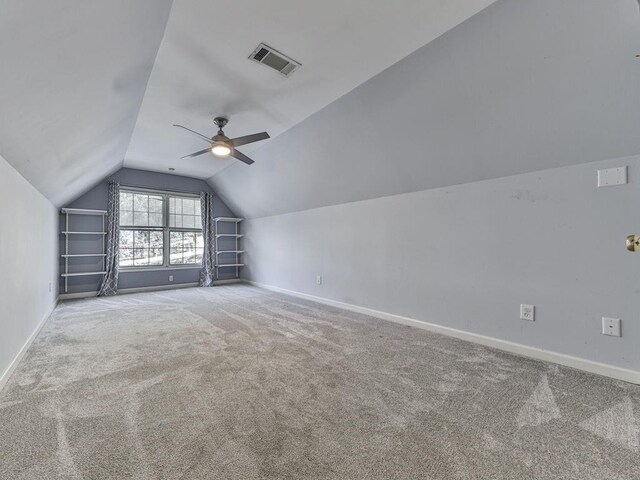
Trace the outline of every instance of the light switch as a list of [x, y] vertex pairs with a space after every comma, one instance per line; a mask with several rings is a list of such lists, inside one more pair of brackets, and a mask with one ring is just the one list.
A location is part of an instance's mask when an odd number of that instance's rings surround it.
[[608, 169], [598, 170], [598, 187], [614, 186], [619, 185], [623, 185], [628, 183], [627, 172], [627, 165], [622, 167], [612, 168]]

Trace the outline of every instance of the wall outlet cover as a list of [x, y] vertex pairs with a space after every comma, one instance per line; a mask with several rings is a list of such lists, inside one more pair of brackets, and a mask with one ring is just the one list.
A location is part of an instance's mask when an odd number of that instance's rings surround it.
[[317, 277], [316, 275], [316, 283], [317, 285], [321, 285], [322, 283], [322, 276], [318, 275]]
[[621, 319], [616, 318], [602, 317], [602, 334], [609, 336], [621, 337]]
[[522, 304], [520, 306], [520, 319], [523, 320], [530, 321], [534, 321], [535, 319], [535, 306], [532, 305]]
[[598, 179], [597, 186], [601, 187], [623, 185], [628, 183], [627, 166], [612, 168], [608, 169], [598, 170]]
[[169, 275], [168, 279], [170, 281], [168, 282], [173, 282], [174, 278], [173, 275]]

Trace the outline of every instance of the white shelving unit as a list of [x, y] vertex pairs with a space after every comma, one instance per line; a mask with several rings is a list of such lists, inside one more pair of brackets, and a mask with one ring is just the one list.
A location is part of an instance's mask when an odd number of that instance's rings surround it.
[[[239, 241], [244, 235], [239, 233], [238, 228], [239, 224], [243, 219], [239, 218], [223, 217], [214, 217], [215, 227], [215, 251], [216, 259], [215, 263], [216, 271], [216, 278], [219, 278], [219, 270], [222, 268], [235, 268], [235, 277], [239, 279], [239, 269], [244, 266], [240, 259], [240, 255], [244, 253], [244, 250], [241, 250], [239, 246]], [[231, 238], [235, 240], [235, 250], [219, 250], [219, 238]], [[219, 233], [219, 223], [230, 223], [234, 224], [234, 233]], [[224, 258], [233, 257], [232, 263], [223, 262], [220, 258], [220, 254]]]
[[[65, 237], [65, 252], [61, 256], [64, 260], [64, 272], [60, 274], [64, 279], [64, 292], [68, 293], [68, 278], [80, 276], [103, 275], [106, 273], [105, 232], [105, 217], [108, 211], [104, 210], [76, 209], [72, 208], [62, 208], [61, 213], [65, 215], [65, 229], [62, 233]], [[102, 237], [102, 251], [98, 253], [80, 254], [74, 254], [69, 252], [69, 237], [72, 235], [90, 235]], [[69, 231], [69, 219], [71, 215], [97, 216], [101, 217], [101, 231]], [[88, 258], [91, 257], [102, 257], [102, 271], [82, 272], [69, 272], [69, 259], [78, 258]]]

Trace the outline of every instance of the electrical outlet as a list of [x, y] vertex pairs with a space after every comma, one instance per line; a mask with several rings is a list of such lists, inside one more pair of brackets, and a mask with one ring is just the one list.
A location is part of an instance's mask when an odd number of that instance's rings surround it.
[[535, 319], [535, 306], [531, 305], [521, 304], [520, 307], [520, 319], [523, 320], [530, 321], [534, 321]]
[[604, 317], [602, 319], [602, 334], [609, 336], [621, 337], [621, 319]]
[[173, 275], [169, 275], [168, 280], [169, 278], [169, 282], [173, 282], [174, 278], [174, 277]]
[[49, 281], [48, 288], [49, 293], [53, 292], [52, 291], [52, 283], [50, 282]]
[[316, 283], [317, 285], [321, 285], [322, 283], [322, 276], [318, 275], [317, 277], [316, 275]]

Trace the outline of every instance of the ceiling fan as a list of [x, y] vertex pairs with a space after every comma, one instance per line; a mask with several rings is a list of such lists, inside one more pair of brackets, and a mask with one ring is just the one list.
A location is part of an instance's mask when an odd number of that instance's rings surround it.
[[267, 132], [263, 132], [231, 139], [226, 136], [222, 129], [228, 124], [228, 119], [223, 117], [215, 117], [214, 122], [218, 127], [217, 135], [211, 138], [199, 133], [184, 126], [175, 124], [173, 126], [187, 130], [210, 144], [208, 148], [180, 158], [184, 159], [195, 157], [210, 152], [214, 155], [220, 157], [224, 157], [231, 156], [249, 165], [255, 163], [252, 159], [238, 151], [236, 147], [271, 138]]

